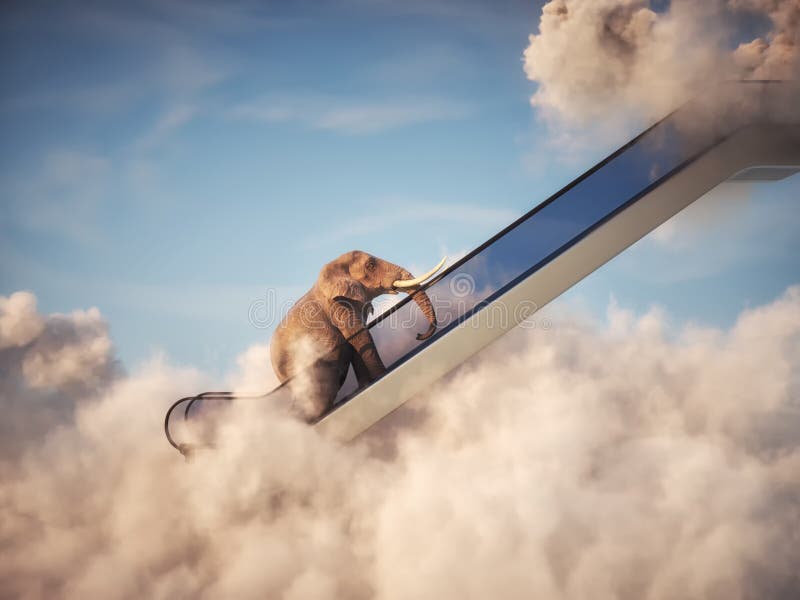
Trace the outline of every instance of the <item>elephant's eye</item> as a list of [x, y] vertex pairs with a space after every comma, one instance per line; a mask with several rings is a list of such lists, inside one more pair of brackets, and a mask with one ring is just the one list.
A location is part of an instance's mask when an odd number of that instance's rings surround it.
[[376, 263], [372, 260], [368, 260], [366, 264], [366, 270], [370, 272], [374, 271], [376, 267]]

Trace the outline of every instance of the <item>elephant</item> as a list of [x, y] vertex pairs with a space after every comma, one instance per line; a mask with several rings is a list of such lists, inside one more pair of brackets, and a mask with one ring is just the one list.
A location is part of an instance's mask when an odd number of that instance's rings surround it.
[[418, 288], [443, 266], [445, 258], [432, 270], [420, 277], [414, 278], [408, 270], [359, 250], [353, 250], [324, 265], [311, 289], [296, 302], [277, 326], [270, 341], [270, 358], [275, 373], [282, 384], [290, 380], [290, 392], [293, 398], [293, 412], [308, 422], [314, 422], [331, 407], [352, 365], [359, 387], [366, 385], [382, 375], [386, 370], [369, 330], [365, 328], [366, 320], [373, 310], [371, 301], [381, 294], [410, 293], [429, 324], [427, 331], [416, 335], [418, 340], [426, 340], [437, 330], [437, 319], [429, 296]]

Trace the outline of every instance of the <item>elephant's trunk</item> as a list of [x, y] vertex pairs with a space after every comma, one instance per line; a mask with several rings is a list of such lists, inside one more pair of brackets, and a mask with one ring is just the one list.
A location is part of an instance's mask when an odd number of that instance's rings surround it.
[[421, 276], [415, 278], [407, 271], [402, 268], [398, 274], [399, 276], [392, 284], [391, 290], [396, 291], [404, 291], [410, 294], [430, 324], [428, 330], [423, 334], [417, 334], [417, 340], [424, 340], [429, 338], [437, 329], [437, 318], [431, 301], [428, 295], [424, 291], [420, 291], [419, 288], [424, 282], [434, 276], [446, 262], [446, 256], [433, 269]]
[[425, 333], [417, 334], [416, 339], [421, 341], [427, 339], [435, 333], [437, 326], [437, 319], [433, 305], [429, 297], [425, 291], [420, 290], [415, 292], [410, 292], [415, 302], [429, 323], [429, 328]]

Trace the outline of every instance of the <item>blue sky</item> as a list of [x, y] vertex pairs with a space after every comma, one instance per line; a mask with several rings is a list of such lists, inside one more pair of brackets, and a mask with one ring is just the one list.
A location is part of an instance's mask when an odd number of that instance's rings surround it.
[[[245, 346], [268, 341], [269, 329], [257, 329], [248, 320], [249, 307], [273, 289], [277, 303], [297, 297], [309, 287], [322, 263], [357, 247], [412, 268], [427, 268], [442, 255], [467, 251], [588, 168], [633, 132], [620, 132], [618, 139], [594, 139], [578, 151], [553, 152], [553, 136], [528, 102], [536, 86], [525, 79], [521, 59], [529, 34], [535, 31], [542, 2], [484, 2], [332, 0], [328, 2], [257, 3], [147, 2], [141, 4], [5, 5], [0, 26], [0, 129], [0, 199], [0, 294], [28, 288], [38, 296], [41, 310], [63, 312], [96, 305], [108, 319], [121, 358], [131, 366], [162, 349], [173, 360], [223, 374]], [[774, 297], [800, 273], [793, 202], [798, 195], [797, 177], [786, 182], [732, 192], [739, 207], [710, 240], [690, 227], [680, 234], [666, 228], [570, 293], [572, 299], [602, 312], [611, 294], [639, 309], [661, 301], [682, 318], [718, 321], [731, 320], [741, 302]], [[709, 297], [736, 289], [739, 299], [723, 312]], [[709, 222], [700, 207], [685, 222]], [[691, 289], [703, 291], [689, 303]]]

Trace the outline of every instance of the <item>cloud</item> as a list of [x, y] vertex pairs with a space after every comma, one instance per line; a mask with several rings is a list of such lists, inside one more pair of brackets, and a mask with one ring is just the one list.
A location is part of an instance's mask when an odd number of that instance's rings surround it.
[[102, 235], [95, 226], [98, 208], [106, 198], [113, 175], [112, 164], [108, 159], [93, 152], [75, 148], [60, 148], [47, 152], [38, 168], [27, 176], [2, 183], [7, 199], [5, 218], [30, 231], [55, 234], [82, 244], [95, 244]]
[[420, 123], [444, 120], [457, 120], [465, 117], [469, 112], [462, 106], [451, 103], [434, 101], [420, 102], [354, 105], [336, 108], [322, 114], [316, 122], [317, 128], [352, 134], [368, 134]]
[[120, 374], [120, 367], [115, 359], [107, 325], [95, 307], [85, 311], [76, 311], [68, 315], [56, 314], [46, 316], [39, 314], [35, 296], [29, 292], [17, 292], [8, 297], [0, 296], [0, 398], [4, 416], [0, 423], [0, 455], [13, 455], [34, 444], [41, 442], [44, 436], [60, 425], [68, 422], [76, 405], [92, 398]]
[[249, 394], [262, 393], [277, 386], [279, 382], [271, 367], [269, 344], [252, 346], [237, 358], [237, 366], [236, 371], [229, 379], [230, 387], [238, 393], [243, 394]]
[[11, 347], [18, 347], [25, 346], [38, 336], [44, 327], [44, 319], [37, 313], [35, 296], [29, 292], [17, 292], [8, 297], [0, 296], [0, 350]]
[[449, 223], [480, 226], [492, 230], [508, 225], [517, 219], [520, 215], [512, 210], [488, 208], [463, 204], [416, 203], [404, 200], [402, 204], [402, 211], [396, 214], [387, 212], [383, 214], [365, 215], [349, 220], [345, 224], [338, 226], [334, 223], [326, 234], [316, 234], [306, 240], [306, 247], [314, 247], [357, 239], [368, 234], [370, 235], [412, 223], [423, 223], [434, 226]]
[[109, 161], [104, 157], [72, 150], [63, 149], [52, 152], [46, 156], [42, 175], [46, 180], [54, 185], [67, 186], [78, 186], [87, 180], [94, 181], [101, 179], [107, 175], [109, 167]]
[[736, 65], [742, 70], [743, 76], [755, 79], [796, 79], [800, 74], [800, 0], [730, 0], [733, 9], [758, 15], [766, 15], [772, 23], [772, 29], [763, 37], [759, 37], [749, 42], [740, 44], [733, 54]]
[[364, 74], [379, 85], [395, 85], [403, 89], [426, 86], [432, 83], [440, 83], [455, 78], [470, 77], [473, 73], [474, 65], [464, 56], [463, 49], [441, 43], [433, 45], [416, 46], [398, 53], [393, 53], [364, 68]]
[[[661, 117], [710, 83], [739, 78], [793, 78], [800, 72], [800, 50], [799, 42], [800, 0], [715, 0], [708, 2], [674, 0], [664, 12], [655, 12], [647, 0], [599, 0], [591, 3], [572, 0], [553, 0], [544, 4], [538, 33], [531, 35], [524, 56], [525, 73], [538, 87], [530, 102], [549, 120], [570, 125], [584, 125], [607, 119], [619, 121], [635, 115], [650, 120]], [[764, 38], [758, 38], [731, 51], [732, 40], [742, 35], [734, 24], [736, 15], [767, 17], [773, 28]]]
[[179, 129], [191, 121], [198, 115], [198, 110], [195, 106], [184, 104], [179, 104], [169, 108], [158, 118], [150, 130], [144, 133], [134, 144], [136, 150], [141, 151], [148, 150], [163, 143]]
[[311, 129], [330, 131], [350, 135], [370, 135], [417, 124], [439, 121], [459, 120], [469, 116], [472, 111], [466, 104], [436, 98], [395, 100], [379, 100], [367, 102], [353, 101], [340, 98], [300, 97], [291, 99], [273, 98], [239, 105], [232, 108], [228, 113], [232, 118], [264, 123], [278, 123], [295, 122]]
[[[800, 287], [792, 288], [773, 303], [744, 312], [730, 330], [688, 328], [668, 333], [658, 311], [639, 316], [612, 306], [607, 323], [561, 321], [553, 331], [516, 330], [359, 442], [342, 448], [283, 416], [272, 403], [244, 403], [221, 424], [218, 448], [185, 464], [159, 436], [165, 403], [204, 383], [196, 372], [176, 369], [157, 358], [126, 377], [111, 380], [92, 398], [71, 394], [53, 379], [51, 392], [75, 399], [75, 414], [53, 423], [41, 442], [28, 444], [21, 455], [0, 454], [0, 546], [0, 595], [19, 598], [72, 597], [404, 598], [415, 597], [684, 598], [790, 598], [799, 591], [796, 506], [800, 500], [800, 388]], [[247, 352], [231, 382], [240, 390], [268, 378], [264, 347]], [[7, 363], [9, 348], [2, 351], [6, 377], [25, 378], [18, 362]], [[23, 413], [13, 411], [11, 423], [24, 432]], [[19, 403], [29, 400], [30, 388], [16, 389]], [[42, 410], [43, 404], [30, 404], [29, 414]]]
[[88, 385], [94, 388], [102, 386], [108, 380], [113, 368], [113, 362], [111, 358], [111, 342], [107, 332], [107, 326], [96, 307], [85, 311], [76, 311], [69, 315], [51, 315], [47, 322], [47, 326], [26, 354], [22, 363], [22, 371], [28, 386], [35, 389], [42, 388], [63, 387], [72, 384]]

